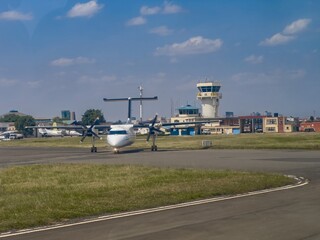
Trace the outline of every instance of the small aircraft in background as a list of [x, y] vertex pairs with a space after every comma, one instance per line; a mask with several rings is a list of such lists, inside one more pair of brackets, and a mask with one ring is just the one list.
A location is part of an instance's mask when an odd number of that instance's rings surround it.
[[[63, 126], [59, 126], [55, 124], [52, 126], [26, 126], [25, 128], [33, 129], [37, 129], [41, 135], [43, 133], [49, 134], [48, 133], [52, 135], [46, 135], [49, 136], [83, 136], [80, 141], [82, 143], [87, 136], [91, 136], [92, 138], [92, 143], [91, 152], [97, 152], [97, 147], [95, 146], [95, 142], [96, 138], [102, 139], [96, 132], [94, 128], [99, 124], [99, 119], [98, 117], [91, 126], [87, 126], [81, 123], [82, 122], [74, 121], [71, 125]], [[99, 128], [109, 128], [109, 126], [101, 126], [99, 125]], [[82, 134], [80, 132], [81, 130]]]
[[79, 132], [75, 130], [64, 130], [64, 136], [72, 136], [70, 137], [77, 136], [81, 136], [83, 135]]
[[43, 128], [39, 128], [38, 131], [42, 136], [43, 137], [56, 137], [73, 136], [82, 136], [82, 134], [74, 130], [67, 130], [61, 129], [63, 130], [54, 129], [50, 130], [52, 129]]
[[49, 126], [39, 125], [38, 132], [43, 137], [55, 137], [74, 136], [82, 136], [82, 134], [75, 130], [68, 129], [62, 128], [64, 129], [60, 129], [64, 126], [56, 126], [58, 125], [54, 122], [52, 126]]
[[40, 133], [42, 137], [63, 137], [64, 135], [63, 136], [63, 132], [62, 130], [54, 129], [49, 129], [45, 127], [40, 127], [42, 128], [38, 128], [39, 135]]
[[0, 133], [0, 140], [8, 140], [17, 139], [21, 139], [23, 138], [23, 134], [20, 133], [16, 131], [7, 131]]

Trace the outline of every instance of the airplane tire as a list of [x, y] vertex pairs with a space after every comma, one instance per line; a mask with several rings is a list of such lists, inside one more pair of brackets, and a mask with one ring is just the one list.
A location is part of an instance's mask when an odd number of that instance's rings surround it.
[[97, 147], [94, 147], [94, 152], [97, 152]]
[[93, 153], [94, 149], [95, 148], [91, 147], [91, 153]]
[[154, 151], [157, 151], [158, 150], [156, 145], [155, 144]]

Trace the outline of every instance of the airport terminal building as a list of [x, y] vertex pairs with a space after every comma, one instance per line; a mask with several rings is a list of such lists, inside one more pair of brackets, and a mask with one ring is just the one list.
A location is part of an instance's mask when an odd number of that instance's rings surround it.
[[[185, 135], [208, 134], [229, 134], [252, 133], [286, 133], [299, 131], [299, 120], [296, 118], [282, 116], [275, 112], [273, 116], [269, 113], [263, 116], [257, 113], [247, 116], [234, 116], [233, 112], [226, 112], [225, 117], [218, 117], [220, 100], [222, 99], [222, 94], [220, 93], [221, 85], [219, 82], [201, 82], [197, 84], [198, 93], [196, 97], [201, 103], [201, 110], [195, 106], [187, 105], [177, 108], [178, 114], [170, 119], [171, 122], [191, 122], [209, 120], [213, 122], [201, 126], [199, 125], [193, 125], [187, 126], [181, 125], [171, 129], [171, 135]], [[319, 128], [314, 127], [315, 131]]]

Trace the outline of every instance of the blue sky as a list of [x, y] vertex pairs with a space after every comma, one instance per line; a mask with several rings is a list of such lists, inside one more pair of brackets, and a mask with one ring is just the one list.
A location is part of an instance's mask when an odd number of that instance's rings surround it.
[[[142, 83], [145, 96], [158, 96], [159, 100], [155, 102], [146, 102], [144, 106], [144, 118], [152, 117], [156, 113], [170, 118], [172, 104], [176, 108], [187, 103], [200, 106], [196, 98], [196, 83], [206, 79], [220, 82], [223, 97], [220, 103], [219, 115], [223, 117], [226, 111], [232, 111], [237, 115], [248, 115], [253, 112], [271, 111], [280, 113], [284, 115], [305, 117], [315, 114], [320, 116], [320, 0], [278, 0], [258, 1], [188, 0], [180, 1], [76, 0], [0, 0], [0, 115], [12, 109], [38, 117], [51, 117], [60, 115], [60, 111], [66, 109], [76, 112], [78, 118], [89, 108], [101, 109], [107, 120], [126, 119], [127, 107], [126, 103], [105, 103], [101, 99], [117, 97], [139, 96], [138, 87]], [[134, 105], [134, 115], [138, 116], [138, 104]]]

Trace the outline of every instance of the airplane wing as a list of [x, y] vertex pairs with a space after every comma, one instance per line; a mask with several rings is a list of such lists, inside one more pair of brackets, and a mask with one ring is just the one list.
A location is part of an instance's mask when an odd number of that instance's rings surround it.
[[[27, 126], [24, 128], [31, 129], [39, 129], [43, 128], [48, 129], [58, 129], [75, 130], [86, 130], [88, 127], [84, 125], [76, 124], [78, 125], [68, 125], [48, 126]], [[92, 126], [90, 128], [96, 127], [100, 129], [109, 129], [110, 127], [110, 125], [102, 125], [92, 124]]]
[[84, 127], [82, 126], [72, 126], [68, 125], [70, 126], [27, 126], [24, 128], [31, 129], [39, 129], [43, 128], [48, 129], [76, 129], [74, 130], [78, 129], [81, 130], [79, 129], [84, 129]]
[[150, 123], [145, 123], [134, 125], [132, 126], [135, 128], [148, 128], [149, 130], [148, 136], [147, 137], [147, 141], [149, 141], [150, 137], [153, 136], [153, 142], [152, 151], [156, 151], [157, 149], [156, 145], [155, 144], [155, 138], [157, 133], [163, 133], [163, 131], [159, 129], [162, 127], [169, 126], [187, 125], [202, 124], [213, 122], [209, 120], [205, 121], [184, 122], [168, 123], [156, 123], [157, 118], [157, 114]]
[[160, 126], [172, 126], [183, 125], [187, 125], [200, 124], [211, 123], [211, 121], [195, 121], [193, 122], [184, 122], [168, 123], [163, 123], [161, 124], [160, 122]]
[[134, 128], [149, 128], [151, 126], [163, 127], [168, 126], [172, 126], [185, 125], [202, 124], [210, 123], [213, 121], [196, 121], [192, 122], [184, 122], [168, 123], [158, 123], [154, 122], [140, 124], [136, 124], [135, 123]]

